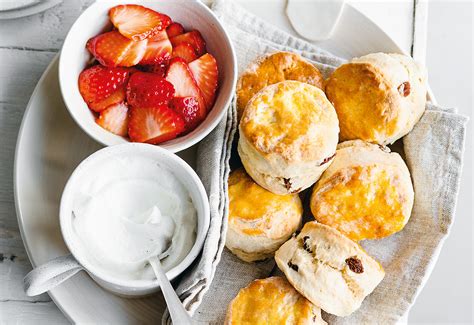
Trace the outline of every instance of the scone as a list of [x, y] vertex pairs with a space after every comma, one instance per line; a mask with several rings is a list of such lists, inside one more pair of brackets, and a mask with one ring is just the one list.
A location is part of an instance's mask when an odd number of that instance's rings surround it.
[[286, 80], [295, 80], [311, 84], [319, 88], [323, 89], [323, 84], [324, 80], [320, 71], [312, 64], [297, 54], [288, 52], [276, 52], [264, 56], [258, 59], [247, 68], [241, 75], [237, 84], [237, 107], [239, 120], [247, 104], [256, 93], [267, 86], [273, 84]]
[[282, 277], [272, 277], [265, 279], [259, 279], [252, 282], [246, 287], [240, 290], [238, 294], [229, 305], [226, 317], [225, 324], [229, 325], [233, 324], [237, 325], [246, 324], [250, 325], [259, 324], [284, 324], [288, 325], [295, 324], [301, 325], [306, 324], [328, 324], [321, 318], [321, 309], [314, 305], [301, 295]]
[[312, 185], [329, 165], [337, 146], [339, 130], [337, 116], [335, 111], [322, 90], [311, 85], [297, 81], [284, 81], [265, 88], [255, 95], [248, 104], [239, 126], [240, 136], [238, 144], [238, 151], [243, 164], [247, 172], [258, 184], [274, 193], [279, 194], [297, 193]]
[[335, 70], [328, 80], [326, 86], [326, 94], [336, 109], [339, 119], [341, 132], [340, 136], [341, 141], [359, 139], [380, 144], [389, 144], [409, 133], [425, 111], [427, 87], [425, 70], [410, 57], [399, 54], [374, 53], [354, 59]]
[[254, 182], [243, 169], [238, 169], [230, 174], [228, 183], [229, 205], [228, 228], [226, 238], [226, 247], [239, 258], [247, 262], [262, 260], [273, 256], [275, 251], [301, 226], [303, 211], [301, 200], [297, 194], [278, 195], [268, 191]]
[[371, 293], [383, 279], [385, 274], [380, 264], [371, 257], [357, 244], [333, 228], [312, 221], [305, 224], [301, 232], [282, 245], [275, 255], [275, 259], [279, 268], [285, 275], [294, 288], [314, 304], [329, 313], [338, 316], [347, 316], [359, 308], [365, 297]]
[[403, 229], [410, 217], [414, 199], [414, 192], [409, 171], [405, 163], [398, 153], [391, 152], [388, 148], [358, 140], [339, 143], [334, 161], [324, 173], [313, 189], [310, 203], [311, 211], [316, 220], [337, 229], [353, 240], [374, 239], [386, 237]]

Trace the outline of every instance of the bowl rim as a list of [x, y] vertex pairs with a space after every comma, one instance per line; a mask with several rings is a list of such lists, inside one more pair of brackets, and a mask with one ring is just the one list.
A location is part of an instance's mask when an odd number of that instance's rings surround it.
[[[141, 280], [130, 280], [120, 279], [101, 271], [100, 267], [96, 267], [80, 254], [78, 254], [76, 249], [77, 241], [69, 236], [72, 230], [66, 221], [72, 218], [71, 212], [66, 205], [73, 200], [74, 190], [77, 185], [77, 177], [88, 169], [93, 167], [95, 162], [100, 159], [109, 159], [117, 156], [134, 156], [142, 154], [148, 154], [156, 158], [157, 161], [163, 161], [167, 160], [189, 178], [194, 187], [202, 205], [202, 211], [199, 210], [199, 204], [193, 203], [196, 209], [196, 237], [193, 245], [185, 257], [175, 266], [166, 272], [167, 277], [172, 280], [178, 276], [188, 268], [197, 257], [201, 251], [208, 232], [210, 221], [210, 210], [208, 198], [206, 191], [200, 179], [196, 173], [182, 158], [167, 150], [153, 145], [140, 143], [127, 143], [123, 144], [105, 147], [93, 153], [83, 160], [74, 170], [70, 176], [62, 192], [59, 209], [59, 220], [61, 233], [64, 241], [70, 252], [86, 271], [91, 274], [94, 280], [96, 278], [110, 284], [124, 288], [130, 292], [138, 290], [159, 288], [159, 283], [157, 279]], [[189, 187], [183, 184], [190, 193]]]
[[[225, 96], [225, 100], [221, 106], [219, 111], [205, 128], [198, 128], [207, 120], [205, 120], [194, 130], [188, 134], [176, 138], [176, 139], [185, 138], [184, 140], [176, 143], [167, 143], [170, 141], [155, 145], [175, 153], [185, 150], [201, 141], [205, 137], [215, 128], [227, 112], [235, 93], [238, 75], [236, 51], [228, 33], [223, 25], [211, 9], [202, 2], [198, 0], [185, 1], [179, 0], [172, 0], [182, 3], [193, 3], [203, 12], [207, 15], [208, 19], [212, 20], [213, 25], [217, 27], [230, 51], [231, 61], [230, 74], [225, 77], [232, 79], [230, 89], [228, 94], [218, 93], [216, 99], [220, 96]], [[97, 7], [106, 5], [110, 8], [125, 1], [119, 0], [108, 1], [102, 0], [98, 0], [81, 13], [81, 14], [74, 22], [67, 34], [59, 55], [59, 66], [58, 70], [59, 80], [59, 86], [64, 103], [70, 115], [76, 123], [86, 134], [97, 142], [105, 146], [109, 146], [132, 142], [122, 137], [114, 134], [105, 130], [103, 131], [109, 133], [110, 139], [104, 139], [104, 137], [96, 133], [86, 125], [72, 107], [75, 105], [69, 97], [71, 94], [66, 85], [65, 77], [67, 64], [65, 57], [65, 53], [70, 44], [72, 35], [79, 31], [78, 27], [84, 17], [95, 11]], [[128, 0], [127, 3], [136, 3], [146, 6], [147, 0]], [[211, 110], [217, 109], [215, 106]]]

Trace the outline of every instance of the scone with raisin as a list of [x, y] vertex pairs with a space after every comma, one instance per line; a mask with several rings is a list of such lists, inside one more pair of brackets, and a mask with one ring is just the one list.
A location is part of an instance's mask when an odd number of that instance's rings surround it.
[[298, 193], [315, 183], [330, 163], [334, 155], [338, 141], [339, 128], [336, 112], [322, 90], [311, 85], [297, 81], [284, 81], [265, 88], [255, 95], [248, 104], [239, 126], [240, 136], [238, 144], [238, 152], [246, 171], [259, 185], [276, 194]]
[[357, 244], [333, 228], [312, 221], [305, 224], [301, 232], [282, 245], [275, 255], [277, 265], [297, 291], [314, 304], [329, 313], [339, 316], [347, 316], [359, 308], [365, 297], [371, 293], [383, 279], [385, 274], [381, 265], [371, 257]]
[[427, 78], [425, 69], [408, 56], [399, 54], [373, 53], [359, 58], [355, 58], [335, 70], [328, 80], [326, 86], [326, 94], [336, 109], [340, 123], [341, 135], [341, 141], [359, 139], [380, 144], [389, 144], [409, 133], [425, 111], [427, 88]]
[[401, 156], [387, 148], [359, 140], [343, 142], [339, 144], [333, 163], [323, 174], [313, 189], [310, 202], [311, 211], [315, 219], [319, 222], [335, 228], [353, 240], [376, 239], [386, 237], [403, 229], [410, 217], [414, 200], [414, 192], [409, 171]]
[[254, 280], [246, 287], [240, 290], [238, 294], [229, 305], [225, 322], [226, 325], [257, 324], [284, 324], [289, 325], [318, 324], [322, 325], [327, 323], [321, 318], [321, 309], [314, 305], [301, 295], [289, 284], [287, 280], [281, 277], [270, 277], [270, 278]]
[[295, 53], [287, 52], [276, 52], [265, 55], [259, 58], [248, 67], [241, 75], [237, 83], [237, 104], [238, 118], [240, 119], [247, 104], [255, 94], [267, 86], [286, 80], [294, 80], [307, 83], [319, 88], [323, 89], [324, 80], [320, 71], [311, 63]]

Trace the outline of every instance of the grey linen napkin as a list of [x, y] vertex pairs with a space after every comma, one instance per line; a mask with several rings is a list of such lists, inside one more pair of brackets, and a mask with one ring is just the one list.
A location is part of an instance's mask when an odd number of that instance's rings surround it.
[[[323, 317], [329, 324], [394, 323], [406, 317], [411, 306], [429, 276], [453, 221], [461, 174], [467, 118], [457, 114], [455, 110], [428, 104], [426, 112], [410, 134], [404, 137], [402, 152], [410, 170], [415, 190], [415, 201], [411, 218], [404, 230], [385, 239], [361, 242], [362, 246], [383, 265], [386, 272], [385, 278], [372, 294], [367, 297], [358, 311], [344, 318], [323, 313]], [[213, 324], [223, 323], [227, 306], [240, 289], [256, 278], [263, 278], [278, 272], [272, 259], [256, 263], [246, 263], [239, 260], [224, 247], [228, 213], [227, 180], [231, 165], [228, 161], [238, 161], [237, 153], [232, 148], [237, 128], [235, 101], [234, 100], [224, 119], [212, 133], [199, 145], [197, 171], [203, 182], [209, 195], [211, 214], [210, 227], [201, 257], [179, 282], [177, 290], [187, 309], [193, 313], [195, 321]], [[314, 63], [326, 77], [344, 60], [284, 32], [261, 20], [230, 0], [216, 0], [212, 8], [225, 26], [236, 49], [240, 74], [252, 60], [265, 53], [281, 50], [297, 52]], [[165, 313], [162, 323], [170, 323], [169, 314]]]

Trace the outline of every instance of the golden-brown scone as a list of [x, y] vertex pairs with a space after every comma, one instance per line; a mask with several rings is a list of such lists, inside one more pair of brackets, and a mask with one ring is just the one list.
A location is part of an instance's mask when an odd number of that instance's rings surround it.
[[284, 324], [288, 325], [319, 324], [328, 324], [321, 318], [321, 309], [317, 307], [302, 296], [290, 285], [287, 280], [281, 277], [271, 277], [264, 279], [257, 279], [252, 282], [246, 287], [240, 290], [238, 294], [229, 305], [225, 322], [226, 325], [241, 325], [246, 324], [251, 325]]
[[340, 143], [334, 160], [331, 165], [323, 174], [313, 190], [310, 203], [312, 213], [316, 220], [337, 229], [353, 240], [374, 239], [386, 237], [403, 229], [410, 217], [414, 199], [414, 193], [409, 171], [405, 163], [398, 153], [391, 152], [388, 148], [358, 140]]
[[358, 245], [333, 228], [314, 222], [307, 222], [298, 236], [292, 238], [281, 246], [275, 254], [275, 259], [279, 268], [285, 275], [294, 288], [314, 304], [329, 313], [339, 316], [347, 316], [359, 308], [365, 297], [371, 293], [383, 279], [385, 274], [381, 265], [371, 257]]
[[257, 184], [251, 178], [243, 169], [237, 169], [230, 174], [228, 183], [229, 207], [228, 228], [226, 238], [226, 247], [241, 259], [247, 262], [262, 260], [273, 256], [275, 251], [301, 226], [303, 211], [302, 204], [298, 194], [278, 195], [268, 191]]
[[243, 164], [247, 172], [258, 184], [274, 193], [279, 194], [297, 193], [312, 185], [329, 165], [337, 146], [339, 130], [337, 116], [335, 111], [322, 90], [311, 85], [297, 81], [284, 81], [265, 88], [255, 95], [248, 104], [239, 126], [240, 136], [238, 144], [238, 151]]
[[323, 89], [324, 78], [319, 70], [312, 64], [296, 53], [286, 52], [275, 52], [261, 57], [251, 64], [247, 69], [240, 77], [237, 84], [237, 104], [238, 118], [240, 119], [247, 104], [256, 93], [267, 86], [273, 84], [286, 80], [295, 80], [311, 84], [319, 88]]
[[425, 111], [427, 87], [425, 70], [410, 57], [399, 54], [374, 53], [354, 59], [335, 70], [328, 80], [326, 86], [326, 94], [336, 109], [339, 119], [341, 132], [340, 137], [342, 141], [356, 139], [382, 144], [389, 144], [409, 133]]

